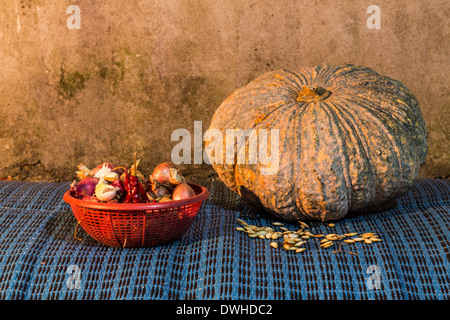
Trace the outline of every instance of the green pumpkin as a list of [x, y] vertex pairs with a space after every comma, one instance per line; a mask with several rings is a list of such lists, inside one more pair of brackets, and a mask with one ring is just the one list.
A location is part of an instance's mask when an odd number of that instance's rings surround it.
[[[207, 146], [212, 141], [204, 141], [213, 166], [220, 178], [228, 187], [250, 203], [261, 207], [275, 216], [288, 221], [301, 220], [339, 220], [350, 212], [357, 211], [369, 206], [374, 206], [395, 198], [407, 191], [418, 177], [419, 170], [427, 155], [427, 129], [417, 100], [403, 84], [389, 77], [381, 75], [369, 68], [355, 65], [319, 66], [303, 69], [297, 72], [282, 70], [266, 73], [233, 93], [217, 108], [209, 127], [223, 133], [223, 163], [213, 163], [217, 155]], [[253, 129], [254, 131], [278, 129], [279, 148], [271, 151], [272, 155], [277, 153], [279, 161], [274, 174], [262, 174], [263, 165], [259, 160], [254, 163], [237, 163], [238, 152], [244, 152], [248, 155], [255, 151], [249, 144], [243, 144], [234, 153], [234, 162], [226, 162], [227, 129]]]

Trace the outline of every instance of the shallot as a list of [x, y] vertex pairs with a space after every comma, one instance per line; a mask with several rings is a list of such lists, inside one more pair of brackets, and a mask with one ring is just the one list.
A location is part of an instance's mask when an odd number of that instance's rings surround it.
[[171, 191], [169, 191], [169, 188], [171, 187], [167, 186], [167, 187], [163, 185], [156, 179], [154, 177], [150, 176], [150, 189], [153, 193], [156, 196], [152, 198], [158, 198], [170, 195]]
[[124, 185], [122, 181], [118, 179], [115, 179], [110, 185], [116, 188], [117, 190], [117, 196], [120, 198], [125, 195], [126, 191]]
[[77, 195], [81, 197], [94, 195], [95, 189], [99, 181], [99, 179], [92, 177], [86, 177], [74, 185], [74, 189]]
[[175, 200], [179, 200], [189, 198], [195, 196], [195, 192], [194, 191], [187, 183], [184, 182], [176, 186], [172, 194], [172, 199]]
[[166, 185], [177, 185], [183, 182], [184, 182], [184, 177], [180, 174], [179, 170], [176, 166], [171, 163], [167, 162], [164, 162], [155, 167], [155, 168], [151, 176], [155, 179], [160, 183]]

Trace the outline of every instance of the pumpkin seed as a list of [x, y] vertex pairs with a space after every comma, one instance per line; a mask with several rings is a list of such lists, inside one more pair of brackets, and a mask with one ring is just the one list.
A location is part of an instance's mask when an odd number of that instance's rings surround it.
[[255, 233], [259, 236], [261, 236], [266, 237], [264, 236], [268, 233], [264, 230], [262, 230]]
[[350, 237], [358, 234], [356, 233], [347, 233], [343, 235], [346, 235], [344, 236]]
[[337, 234], [329, 234], [325, 236], [326, 239], [331, 240], [337, 240], [338, 236]]
[[278, 239], [281, 235], [281, 233], [279, 232], [275, 232], [273, 233], [271, 238], [275, 240], [276, 239]]
[[243, 226], [248, 226], [248, 224], [244, 221], [240, 219], [236, 219], [237, 222]]
[[[320, 240], [320, 247], [325, 249], [333, 246], [335, 241], [342, 241], [346, 243], [354, 243], [360, 241], [364, 241], [367, 245], [373, 242], [382, 241], [379, 236], [372, 232], [361, 233], [358, 237], [358, 233], [352, 232], [341, 235], [331, 233], [326, 235], [320, 234], [316, 235], [304, 228], [310, 228], [306, 223], [299, 221], [301, 226], [296, 232], [285, 228], [281, 222], [273, 222], [273, 226], [279, 226], [280, 231], [274, 231], [272, 227], [251, 225], [240, 219], [236, 219], [240, 226], [236, 227], [237, 231], [245, 232], [249, 237], [254, 238], [268, 239], [275, 240], [283, 236], [284, 240], [283, 245], [284, 249], [291, 251], [302, 252], [306, 250], [302, 245], [306, 243], [309, 238], [325, 238]], [[274, 241], [270, 241], [270, 247], [278, 248], [278, 243]], [[340, 245], [338, 250], [333, 251], [333, 253], [342, 252]], [[329, 223], [328, 227], [334, 227], [335, 223]], [[349, 239], [344, 239], [347, 237], [352, 237], [357, 235], [357, 237]], [[352, 252], [346, 251], [352, 254]]]
[[309, 225], [301, 221], [299, 221], [300, 225], [306, 228], [309, 228]]
[[361, 234], [360, 237], [364, 239], [369, 238], [375, 235], [375, 233], [363, 233], [365, 234]]
[[333, 244], [333, 241], [329, 241], [331, 240], [324, 242], [321, 244], [321, 247], [325, 247]]
[[306, 243], [306, 241], [298, 241], [293, 244], [295, 247], [298, 247]]

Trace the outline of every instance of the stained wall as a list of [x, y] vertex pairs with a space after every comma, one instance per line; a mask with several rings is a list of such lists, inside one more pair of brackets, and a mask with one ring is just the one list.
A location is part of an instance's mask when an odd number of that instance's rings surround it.
[[[449, 145], [450, 102], [449, 31], [450, 2], [446, 0], [421, 1], [351, 0], [302, 1], [296, 0], [228, 0], [164, 0], [132, 1], [80, 0], [76, 1], [8, 0], [1, 3], [0, 11], [0, 177], [11, 176], [15, 179], [39, 181], [72, 180], [76, 165], [82, 162], [91, 167], [105, 160], [125, 164], [132, 163], [134, 151], [141, 160], [141, 169], [146, 172], [160, 162], [170, 160], [172, 148], [178, 143], [170, 138], [175, 129], [184, 128], [193, 133], [194, 121], [201, 121], [203, 130], [207, 129], [215, 109], [231, 93], [264, 72], [284, 68], [295, 70], [308, 65], [354, 63], [368, 66], [405, 84], [418, 99], [429, 131], [429, 155], [421, 171], [421, 177], [446, 177], [450, 176]], [[371, 4], [380, 7], [380, 29], [369, 29], [367, 23], [374, 11], [366, 11]], [[185, 165], [186, 170], [200, 177], [211, 175], [210, 165]], [[67, 10], [72, 4], [80, 8], [79, 20], [75, 20], [75, 11]]]

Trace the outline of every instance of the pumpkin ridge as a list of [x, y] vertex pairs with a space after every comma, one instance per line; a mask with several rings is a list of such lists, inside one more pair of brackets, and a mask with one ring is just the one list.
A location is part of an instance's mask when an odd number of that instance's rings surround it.
[[[326, 101], [320, 101], [315, 104], [314, 107], [316, 113], [320, 112], [320, 126], [328, 130], [320, 129], [321, 134], [318, 145], [320, 147], [316, 161], [319, 165], [316, 171], [321, 181], [324, 180], [328, 183], [322, 183], [323, 190], [323, 194], [326, 198], [326, 211], [320, 215], [322, 220], [327, 220], [332, 217], [339, 218], [344, 217], [350, 207], [348, 195], [348, 179], [345, 175], [345, 163], [343, 163], [343, 157], [338, 155], [342, 155], [345, 148], [341, 136], [336, 136], [333, 121], [334, 119], [328, 111]], [[330, 151], [337, 150], [337, 154]]]
[[[305, 111], [296, 107], [296, 103], [292, 102], [286, 112], [291, 111], [284, 124], [286, 133], [286, 137], [284, 140], [281, 136], [280, 142], [284, 145], [280, 146], [281, 151], [278, 151], [280, 155], [280, 169], [285, 164], [289, 169], [282, 169], [280, 174], [275, 175], [274, 180], [281, 183], [274, 184], [276, 191], [273, 198], [280, 198], [281, 196], [278, 191], [278, 186], [286, 185], [286, 187], [289, 191], [286, 197], [283, 198], [284, 206], [275, 202], [274, 207], [280, 210], [281, 212], [286, 211], [291, 215], [297, 219], [305, 219], [305, 214], [301, 209], [297, 207], [297, 195], [295, 191], [295, 187], [296, 181], [294, 177], [296, 167], [288, 165], [295, 162], [295, 154], [287, 151], [290, 149], [285, 146], [291, 144], [296, 145], [295, 136], [288, 134], [296, 129], [296, 123], [295, 119], [299, 116], [297, 115]], [[282, 127], [274, 126], [281, 130], [282, 132]], [[286, 204], [291, 203], [290, 209]], [[285, 200], [289, 196], [289, 201]]]
[[343, 67], [335, 66], [327, 66], [322, 68], [318, 75], [316, 79], [315, 79], [320, 86], [327, 88], [333, 85], [335, 81], [335, 76], [338, 70], [343, 69], [345, 69]]
[[[351, 208], [357, 208], [371, 201], [372, 197], [368, 198], [366, 194], [361, 194], [361, 190], [365, 187], [369, 186], [369, 189], [373, 189], [375, 182], [372, 176], [373, 174], [372, 170], [368, 171], [363, 171], [368, 167], [366, 163], [371, 161], [361, 138], [357, 133], [356, 126], [353, 119], [349, 118], [351, 114], [341, 108], [337, 107], [334, 103], [328, 102], [328, 106], [333, 110], [339, 120], [339, 122], [342, 126], [342, 132], [347, 138], [346, 140], [350, 139], [353, 150], [346, 146], [348, 152], [346, 155], [348, 162], [349, 179], [351, 188]], [[358, 170], [353, 177], [350, 173], [355, 171], [354, 165], [360, 164]], [[364, 172], [368, 180], [364, 184], [360, 179], [364, 176]], [[350, 157], [352, 151], [356, 152], [351, 160]]]
[[[250, 156], [248, 151], [247, 153], [247, 148], [248, 144], [247, 143], [243, 143], [239, 145], [236, 145], [234, 149], [234, 161], [232, 166], [233, 176], [235, 181], [234, 181], [236, 184], [236, 179], [237, 177], [236, 172], [238, 168], [237, 166], [240, 165], [237, 160], [239, 152], [242, 152], [240, 148], [245, 148], [244, 153], [244, 155], [246, 155]], [[289, 104], [293, 104], [290, 102], [283, 101], [283, 103], [279, 104], [276, 108], [272, 109], [267, 115], [266, 113], [264, 120], [266, 120], [272, 116], [274, 114], [281, 109], [283, 110], [287, 108], [290, 108]], [[256, 121], [258, 122], [253, 122], [251, 127], [249, 128], [240, 128], [245, 131], [250, 130], [254, 130], [258, 133], [257, 127], [262, 125], [265, 121]], [[225, 138], [224, 144], [226, 145], [226, 140]], [[226, 147], [224, 151], [225, 153], [226, 151]], [[267, 104], [270, 105], [271, 103]]]
[[302, 176], [307, 177], [303, 182], [299, 199], [309, 218], [323, 220], [322, 214], [326, 214], [326, 201], [324, 193], [324, 184], [316, 170], [316, 163], [313, 159], [317, 159], [320, 146], [318, 142], [320, 138], [320, 128], [318, 124], [316, 103], [309, 103], [305, 108], [300, 124], [302, 129], [301, 131], [304, 135], [300, 142], [301, 153], [303, 161], [301, 162], [300, 169]]
[[327, 114], [328, 114], [329, 118], [335, 121], [330, 121], [330, 125], [337, 142], [340, 146], [342, 156], [341, 161], [342, 175], [345, 180], [345, 184], [348, 191], [347, 196], [348, 208], [351, 208], [352, 202], [352, 189], [351, 180], [349, 174], [349, 166], [348, 147], [342, 137], [343, 135], [342, 124], [339, 118], [333, 109], [332, 105], [334, 105], [329, 101], [322, 101], [322, 107]]
[[292, 90], [291, 93], [293, 95], [297, 94], [298, 89], [301, 87], [301, 83], [300, 85], [301, 80], [294, 74], [288, 70], [284, 69], [280, 69], [282, 70], [275, 71], [269, 74], [280, 82], [282, 80], [285, 85], [290, 89]]
[[[294, 113], [297, 113], [294, 118], [294, 130], [295, 134], [293, 135], [294, 141], [294, 146], [298, 152], [292, 153], [294, 154], [293, 158], [293, 176], [302, 177], [300, 166], [301, 162], [299, 158], [302, 151], [300, 140], [301, 141], [302, 139], [298, 137], [301, 136], [301, 120], [303, 115], [306, 111], [307, 107], [305, 108], [298, 108], [294, 109]], [[307, 211], [304, 206], [299, 196], [301, 187], [300, 184], [302, 181], [301, 177], [300, 179], [294, 181], [294, 190], [296, 207], [301, 213], [304, 217], [299, 217], [295, 216], [298, 220], [304, 220], [301, 218], [308, 217]], [[296, 105], [301, 104], [297, 102]], [[295, 158], [294, 156], [298, 156]]]
[[[372, 102], [363, 97], [358, 97], [357, 105], [361, 106], [361, 115], [366, 114], [371, 123], [383, 131], [387, 139], [390, 141], [391, 145], [395, 152], [396, 158], [396, 164], [399, 169], [398, 171], [400, 175], [399, 180], [400, 182], [396, 188], [400, 190], [404, 188], [405, 184], [409, 184], [410, 180], [409, 177], [404, 177], [405, 171], [403, 158], [407, 156], [401, 153], [400, 148], [403, 144], [401, 140], [402, 136], [409, 140], [408, 136], [404, 129], [406, 129], [403, 124], [398, 122], [387, 112], [385, 108], [381, 107], [375, 109], [371, 107]], [[396, 126], [390, 126], [384, 121], [389, 121], [392, 120], [396, 123]], [[410, 159], [410, 152], [406, 152], [409, 157]], [[360, 103], [364, 100], [365, 103]], [[400, 127], [400, 130], [396, 129]], [[382, 102], [380, 106], [384, 103]]]
[[[238, 165], [235, 162], [235, 183], [243, 187], [244, 191], [249, 190], [253, 190], [254, 194], [258, 197], [263, 205], [272, 204], [272, 207], [276, 209], [277, 215], [284, 212], [285, 209], [289, 209], [290, 213], [298, 215], [297, 209], [292, 210], [293, 206], [295, 209], [295, 197], [293, 188], [285, 181], [293, 181], [293, 168], [290, 172], [282, 171], [283, 175], [282, 178], [277, 174], [269, 176], [260, 175], [262, 165], [259, 161], [252, 170], [254, 174], [252, 179], [245, 175], [246, 170], [253, 165]], [[294, 122], [290, 121], [294, 116], [296, 110], [294, 102], [289, 102], [284, 105], [283, 113], [290, 109], [295, 110], [290, 114], [290, 118], [284, 119], [272, 113], [271, 116], [276, 118], [271, 123], [271, 129], [280, 129], [280, 143], [284, 144], [279, 148], [282, 150], [288, 150], [285, 145], [289, 143], [289, 134], [283, 140], [283, 132], [290, 132], [294, 126]], [[277, 192], [260, 192], [263, 190], [269, 190], [276, 189], [280, 179], [285, 179], [281, 185], [282, 189], [278, 189]], [[253, 128], [257, 131], [260, 129], [265, 129], [265, 123], [257, 123]], [[280, 168], [283, 164], [282, 160], [290, 163], [293, 159], [280, 156]], [[247, 144], [242, 144], [240, 148], [244, 148], [247, 155], [249, 149]], [[240, 189], [238, 193], [242, 195]], [[289, 154], [287, 156], [293, 156]], [[304, 216], [299, 217], [304, 218]]]
[[[385, 121], [388, 121], [393, 119], [397, 126], [401, 127], [401, 129], [405, 129], [403, 123], [395, 121], [395, 118], [392, 117], [392, 113], [388, 113], [385, 108], [381, 107], [382, 103], [379, 103], [380, 107], [375, 109], [370, 107], [372, 103], [365, 98], [360, 96], [358, 98], [360, 102], [364, 100], [365, 104], [356, 103], [361, 106], [361, 111], [365, 112], [369, 116], [371, 121], [374, 125], [379, 124], [379, 128], [383, 130], [390, 142], [395, 151], [397, 158], [397, 163], [399, 166], [399, 170], [402, 175], [403, 173], [403, 163], [401, 160], [402, 157], [400, 151], [399, 145], [402, 142], [398, 140], [398, 136], [401, 136], [404, 130], [397, 130], [397, 127], [393, 126], [388, 126]], [[393, 130], [393, 132], [390, 131]]]
[[[314, 86], [316, 82], [317, 72], [315, 74], [306, 69], [304, 69], [299, 72], [290, 71], [286, 71], [295, 78], [295, 82], [296, 90], [295, 95], [297, 96], [298, 92], [302, 90], [304, 86]], [[305, 75], [307, 72], [309, 76], [309, 78], [308, 79]]]
[[[395, 154], [396, 164], [399, 168], [400, 174], [402, 174], [402, 169], [401, 156], [398, 150], [398, 146], [395, 142], [396, 140], [392, 133], [387, 129], [384, 123], [359, 101], [354, 103], [360, 107], [360, 111], [358, 115], [361, 121], [360, 132], [366, 132], [361, 128], [370, 128], [374, 133], [373, 127], [378, 128], [379, 135], [385, 142], [389, 141], [390, 145], [395, 151], [394, 156]], [[373, 152], [369, 153], [370, 164], [375, 170], [376, 192], [375, 197], [372, 201], [377, 201], [385, 198], [386, 192], [385, 188], [389, 185], [383, 185], [391, 180], [389, 179], [381, 178], [385, 175], [384, 172], [390, 171], [396, 165], [390, 161], [385, 163], [384, 166], [388, 171], [380, 171], [380, 158]], [[368, 150], [373, 150], [377, 152], [381, 152], [383, 144], [376, 143], [372, 144], [372, 139], [365, 134], [368, 145]], [[396, 189], [399, 189], [400, 184], [397, 183]], [[383, 190], [379, 188], [383, 186]], [[373, 145], [375, 148], [370, 147]]]
[[344, 117], [347, 121], [347, 123], [350, 123], [353, 131], [357, 133], [354, 136], [357, 141], [358, 141], [360, 146], [362, 147], [361, 150], [364, 154], [364, 159], [368, 162], [364, 164], [370, 168], [368, 179], [374, 184], [374, 188], [369, 189], [373, 191], [370, 194], [370, 198], [365, 202], [372, 203], [376, 197], [375, 188], [377, 185], [376, 173], [372, 164], [372, 157], [369, 146], [368, 141], [369, 139], [367, 135], [361, 131], [361, 127], [357, 120], [354, 116], [352, 109], [347, 103], [350, 103], [350, 101], [345, 101], [335, 98], [335, 102], [340, 106], [334, 110], [339, 110]]
[[[331, 81], [333, 84], [335, 81], [339, 81], [342, 76], [344, 79], [348, 77], [348, 75], [354, 73], [356, 67], [358, 66], [351, 64], [345, 64], [347, 65], [339, 66], [331, 66], [329, 67], [330, 71], [330, 75]], [[331, 71], [332, 69], [334, 72]]]
[[[261, 123], [262, 123], [269, 118], [272, 114], [276, 113], [281, 110], [284, 110], [290, 108], [289, 104], [293, 103], [289, 101], [282, 101], [282, 103], [280, 103], [274, 108], [264, 115], [264, 118], [261, 120], [258, 119], [258, 121], [252, 123], [251, 127], [247, 128], [239, 128], [245, 131], [250, 130], [256, 130], [257, 126]], [[236, 147], [236, 150], [234, 159], [234, 163], [236, 166], [237, 162], [236, 159], [238, 154], [240, 150]], [[247, 145], [244, 143], [240, 145], [243, 146], [245, 147]], [[275, 103], [270, 103], [266, 105], [270, 105]]]
[[301, 90], [302, 87], [306, 85], [309, 85], [310, 81], [307, 80], [302, 73], [298, 73], [288, 70], [286, 70], [284, 69], [285, 72], [294, 77], [293, 81], [293, 85], [294, 83], [297, 90], [296, 95], [300, 89]]

